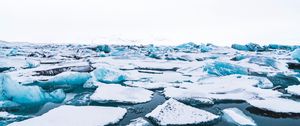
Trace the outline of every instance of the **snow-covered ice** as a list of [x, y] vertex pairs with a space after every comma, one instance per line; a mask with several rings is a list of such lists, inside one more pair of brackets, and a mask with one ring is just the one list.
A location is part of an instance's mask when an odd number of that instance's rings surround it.
[[286, 88], [287, 92], [293, 95], [300, 96], [300, 85], [292, 85], [294, 86], [290, 86]]
[[19, 122], [15, 122], [11, 124], [8, 125], [11, 126], [41, 126], [39, 125], [48, 126], [99, 126], [117, 123], [117, 122], [123, 118], [127, 111], [126, 109], [117, 107], [111, 107], [89, 106], [73, 106], [63, 105], [48, 112], [40, 116], [29, 119]]
[[240, 126], [256, 126], [256, 124], [253, 120], [253, 119], [247, 116], [240, 110], [236, 108], [228, 108], [223, 110], [222, 109], [223, 114], [223, 118], [227, 121], [231, 123], [233, 123]]
[[132, 87], [127, 87], [116, 84], [102, 84], [104, 85], [99, 85], [97, 89], [91, 96], [91, 100], [96, 101], [102, 103], [108, 102], [127, 103], [141, 103], [146, 102], [151, 100], [153, 92], [142, 88]]
[[282, 98], [266, 98], [268, 99], [256, 100], [252, 100], [246, 101], [253, 106], [261, 109], [275, 112], [280, 113], [300, 113], [300, 102], [295, 101], [293, 100]]
[[207, 111], [195, 108], [184, 104], [177, 101], [173, 99], [169, 99], [161, 105], [160, 105], [156, 108], [150, 113], [146, 115], [146, 117], [154, 121], [159, 125], [178, 125], [197, 124], [204, 124], [211, 123], [219, 118], [219, 116], [211, 113]]

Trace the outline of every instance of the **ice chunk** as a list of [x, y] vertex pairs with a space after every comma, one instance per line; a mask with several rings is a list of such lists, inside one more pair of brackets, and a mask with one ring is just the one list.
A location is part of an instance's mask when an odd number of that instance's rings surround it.
[[15, 122], [11, 124], [8, 125], [11, 126], [41, 126], [39, 125], [48, 126], [100, 126], [117, 123], [126, 114], [127, 110], [123, 108], [115, 107], [111, 107], [89, 106], [73, 106], [63, 105], [48, 112], [40, 116], [22, 121], [20, 122]]
[[99, 85], [97, 89], [94, 93], [90, 98], [95, 101], [102, 103], [108, 102], [127, 103], [141, 103], [146, 102], [151, 100], [153, 92], [142, 88], [128, 87], [123, 86], [116, 84], [106, 84], [104, 85]]
[[268, 48], [272, 49], [276, 49], [287, 50], [294, 50], [295, 48], [295, 46], [282, 45], [274, 44], [270, 44], [269, 43]]
[[6, 110], [9, 109], [16, 109], [20, 107], [21, 105], [12, 101], [6, 100], [1, 100], [0, 103], [0, 109]]
[[236, 61], [240, 61], [248, 57], [244, 55], [238, 55], [234, 57], [230, 60]]
[[238, 50], [247, 51], [249, 51], [247, 46], [238, 44], [232, 44], [231, 48]]
[[280, 86], [284, 88], [285, 88], [291, 85], [298, 85], [300, 82], [297, 77], [290, 75], [286, 75], [283, 73], [278, 73], [275, 75], [268, 76], [268, 79], [272, 82], [274, 86]]
[[198, 124], [204, 124], [211, 123], [219, 118], [220, 117], [216, 115], [206, 111], [186, 105], [177, 101], [173, 99], [169, 99], [162, 104], [155, 108], [152, 112], [147, 114], [146, 117], [152, 120], [158, 124], [159, 125], [179, 125]]
[[8, 52], [7, 56], [16, 56], [18, 53], [18, 49], [16, 48], [12, 48], [14, 49], [11, 49], [9, 53]]
[[129, 126], [153, 126], [153, 125], [143, 118], [141, 117], [131, 120], [130, 124], [126, 125]]
[[275, 68], [279, 68], [277, 66], [277, 61], [275, 59], [268, 57], [256, 56], [254, 56], [249, 59], [249, 63], [253, 63], [261, 66], [266, 66]]
[[204, 44], [198, 45], [192, 42], [187, 42], [189, 43], [186, 43], [176, 46], [175, 49], [180, 50], [180, 51], [190, 53], [195, 52], [199, 50], [201, 52], [208, 52], [213, 49], [209, 46]]
[[104, 67], [100, 67], [93, 71], [93, 72], [97, 80], [97, 81], [105, 83], [119, 83], [123, 82], [128, 78], [123, 71], [118, 70], [110, 68]]
[[233, 49], [245, 51], [264, 51], [267, 49], [265, 47], [261, 47], [260, 45], [253, 43], [249, 43], [245, 45], [235, 44], [234, 44], [231, 46]]
[[252, 118], [247, 116], [240, 110], [236, 108], [227, 108], [222, 111], [224, 115], [223, 114], [223, 118], [227, 121], [231, 123], [233, 123], [240, 126], [256, 126], [256, 124]]
[[30, 60], [26, 59], [26, 63], [24, 67], [25, 69], [34, 68], [38, 67], [40, 64], [38, 61]]
[[46, 87], [53, 87], [57, 88], [66, 87], [77, 87], [82, 86], [90, 77], [91, 79], [91, 75], [88, 73], [70, 72], [64, 72], [62, 73], [57, 75], [52, 78], [51, 78], [46, 81], [39, 81], [38, 84], [39, 86]]
[[19, 84], [11, 79], [8, 75], [4, 74], [0, 74], [0, 88], [2, 92], [1, 92], [0, 96], [0, 100], [11, 100], [19, 104], [42, 104], [49, 101], [52, 102], [61, 102], [64, 100], [65, 96], [64, 92], [60, 89], [54, 91], [50, 93], [48, 93], [42, 90], [40, 87], [36, 86], [24, 86]]
[[292, 85], [294, 86], [290, 86], [286, 88], [287, 92], [293, 95], [300, 96], [300, 85]]
[[300, 102], [295, 101], [287, 99], [281, 98], [266, 98], [268, 99], [258, 100], [251, 100], [247, 101], [248, 103], [257, 108], [259, 108], [265, 110], [271, 111], [279, 113], [300, 113]]
[[291, 55], [293, 59], [294, 59], [300, 62], [300, 48], [299, 48], [295, 50], [294, 50]]
[[224, 62], [220, 62], [216, 61], [211, 64], [207, 64], [204, 68], [204, 71], [206, 71], [210, 74], [218, 76], [223, 76], [235, 74], [247, 75], [248, 73], [248, 69], [241, 66], [228, 63]]
[[108, 53], [111, 52], [111, 47], [108, 45], [98, 45], [95, 49], [95, 51], [100, 52]]

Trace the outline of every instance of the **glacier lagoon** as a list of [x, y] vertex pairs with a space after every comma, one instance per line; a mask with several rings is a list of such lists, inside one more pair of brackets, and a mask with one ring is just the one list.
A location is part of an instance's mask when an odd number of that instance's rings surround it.
[[[79, 125], [83, 123], [70, 123], [74, 113], [74, 120], [84, 120], [86, 125], [177, 125], [194, 125], [233, 126], [237, 124], [225, 120], [223, 110], [230, 108], [237, 108], [254, 121], [256, 125], [261, 126], [267, 125], [278, 126], [300, 125], [300, 99], [294, 87], [300, 84], [299, 79], [298, 55], [297, 46], [272, 45], [266, 46], [261, 46], [253, 43], [231, 47], [220, 47], [210, 44], [204, 44], [186, 43], [178, 46], [132, 45], [56, 45], [0, 42], [0, 66], [1, 74], [9, 77], [13, 82], [1, 81], [1, 112], [3, 112], [0, 117], [1, 125], [33, 125], [37, 123], [51, 125]], [[24, 95], [18, 94], [18, 89], [24, 92], [32, 92], [24, 100]], [[58, 116], [70, 113], [66, 123]], [[38, 96], [46, 97], [40, 103], [33, 100]], [[196, 113], [199, 116], [203, 116], [212, 120], [204, 120], [192, 115]], [[161, 110], [167, 114], [154, 113], [154, 110]], [[19, 88], [6, 89], [12, 85]], [[238, 56], [244, 56], [238, 60], [233, 59]], [[81, 116], [76, 111], [86, 113]], [[53, 100], [54, 93], [58, 100]], [[159, 106], [170, 106], [165, 109]], [[110, 111], [112, 116], [106, 116]], [[36, 89], [39, 93], [32, 93]], [[91, 112], [91, 108], [98, 112]], [[9, 92], [14, 92], [12, 97]], [[280, 103], [280, 106], [273, 105], [271, 105]], [[33, 91], [30, 87], [36, 87]], [[180, 115], [181, 111], [186, 112]], [[148, 116], [151, 112], [153, 116]]]

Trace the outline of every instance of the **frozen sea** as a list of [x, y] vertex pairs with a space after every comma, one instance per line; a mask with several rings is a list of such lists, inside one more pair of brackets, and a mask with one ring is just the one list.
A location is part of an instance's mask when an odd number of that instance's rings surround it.
[[299, 88], [300, 52], [300, 46], [272, 45], [260, 45], [252, 43], [245, 45], [234, 44], [230, 47], [221, 47], [210, 44], [196, 44], [191, 42], [176, 46], [134, 45], [61, 45], [47, 44], [13, 43], [1, 41], [0, 46], [0, 125], [25, 126], [51, 125], [62, 126], [82, 126], [116, 125], [143, 126], [168, 125], [200, 125], [223, 126], [248, 125], [267, 126], [293, 126], [300, 125], [300, 92]]

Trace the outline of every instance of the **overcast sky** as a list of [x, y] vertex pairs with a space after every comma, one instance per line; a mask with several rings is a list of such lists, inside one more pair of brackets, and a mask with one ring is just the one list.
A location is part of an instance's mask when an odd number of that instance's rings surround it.
[[0, 40], [11, 41], [19, 41], [49, 43], [94, 43], [125, 44], [129, 40], [138, 42], [144, 44], [152, 43], [157, 44], [172, 45], [191, 41], [199, 43], [213, 43], [219, 45], [228, 45], [232, 43], [243, 43], [254, 42], [262, 44], [274, 43], [289, 44], [300, 44], [300, 0], [0, 0]]

